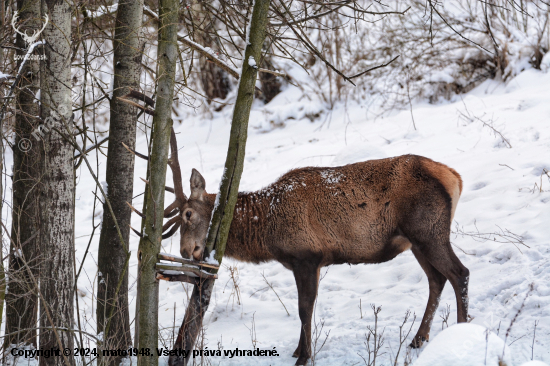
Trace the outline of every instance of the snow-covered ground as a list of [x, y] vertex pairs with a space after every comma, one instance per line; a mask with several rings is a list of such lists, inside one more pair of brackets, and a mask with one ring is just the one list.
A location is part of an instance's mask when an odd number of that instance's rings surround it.
[[[534, 287], [507, 338], [513, 362], [518, 365], [530, 359], [534, 324], [538, 321], [533, 353], [535, 359], [550, 362], [550, 209], [550, 181], [543, 169], [550, 170], [550, 75], [529, 69], [505, 85], [490, 80], [451, 103], [437, 105], [417, 104], [412, 110], [415, 128], [409, 111], [402, 111], [386, 118], [370, 119], [361, 105], [340, 106], [331, 112], [324, 112], [312, 122], [307, 117], [322, 111], [322, 105], [312, 101], [297, 88], [290, 87], [265, 106], [256, 104], [251, 116], [245, 166], [240, 190], [257, 190], [291, 169], [304, 166], [333, 166], [409, 153], [427, 156], [455, 168], [463, 176], [464, 188], [455, 217], [457, 231], [480, 234], [489, 240], [481, 240], [471, 236], [453, 235], [452, 240], [457, 255], [470, 270], [470, 313], [473, 323], [489, 327], [502, 338], [524, 299], [532, 282]], [[409, 251], [389, 262], [377, 265], [333, 266], [323, 270], [315, 316], [316, 323], [325, 322], [318, 343], [324, 342], [326, 332], [330, 331], [326, 344], [316, 357], [317, 365], [345, 365], [362, 364], [367, 352], [364, 344], [366, 327], [374, 324], [370, 303], [382, 306], [378, 326], [384, 329], [385, 342], [379, 364], [389, 364], [399, 345], [399, 326], [408, 308], [418, 316], [410, 336], [415, 335], [428, 298], [428, 284], [424, 273]], [[225, 260], [223, 265], [237, 268], [240, 305], [228, 269], [221, 270], [208, 314], [205, 344], [210, 349], [253, 349], [251, 330], [254, 322], [256, 346], [266, 350], [276, 347], [280, 357], [241, 357], [230, 359], [212, 358], [213, 364], [234, 365], [287, 365], [295, 362], [291, 355], [298, 343], [300, 324], [297, 309], [297, 293], [292, 273], [276, 262], [254, 265]], [[216, 192], [224, 163], [232, 110], [228, 107], [210, 119], [187, 117], [177, 127], [180, 163], [187, 183], [192, 168], [198, 169], [206, 179], [208, 192]], [[189, 291], [184, 284], [161, 282], [160, 327], [173, 327], [175, 306], [175, 325], [181, 324]], [[91, 209], [93, 182], [81, 168], [77, 197], [77, 247], [83, 253], [91, 228]], [[87, 275], [80, 278], [79, 287], [87, 293], [83, 310], [89, 320], [92, 316], [92, 281], [96, 275], [95, 261], [89, 258], [85, 264]], [[438, 315], [450, 304], [449, 324], [456, 322], [456, 301], [449, 283], [443, 293]], [[145, 162], [137, 161], [135, 194], [143, 191], [143, 184], [137, 177], [145, 177]], [[178, 254], [179, 237], [163, 241], [163, 251]], [[442, 330], [442, 320], [437, 316], [432, 327], [432, 339]], [[139, 238], [132, 234], [131, 251], [136, 252]], [[513, 233], [520, 236], [524, 245], [509, 239]], [[262, 273], [273, 286], [277, 295], [263, 282]], [[138, 140], [138, 150], [145, 150], [145, 139]], [[135, 259], [133, 255], [130, 275], [135, 276]], [[140, 227], [140, 219], [135, 215], [132, 226]], [[141, 208], [141, 196], [133, 204]], [[506, 140], [484, 123], [499, 131]], [[135, 286], [129, 296], [135, 296]], [[288, 310], [287, 314], [277, 294]]]
[[[349, 103], [327, 112], [316, 98], [290, 86], [267, 105], [255, 104], [251, 115], [246, 160], [240, 190], [256, 190], [272, 182], [289, 169], [306, 166], [333, 166], [409, 153], [426, 156], [455, 168], [464, 179], [464, 188], [456, 213], [452, 242], [459, 258], [470, 271], [470, 313], [473, 323], [488, 327], [503, 340], [510, 324], [528, 293], [530, 283], [534, 285], [506, 340], [513, 366], [532, 359], [550, 362], [550, 180], [544, 169], [550, 171], [550, 74], [528, 69], [506, 84], [488, 81], [451, 102], [436, 105], [416, 104], [411, 109], [374, 119], [361, 104]], [[316, 357], [316, 365], [360, 365], [367, 356], [364, 333], [375, 323], [370, 304], [383, 307], [378, 320], [379, 330], [384, 329], [385, 341], [376, 365], [390, 365], [399, 346], [399, 328], [408, 309], [417, 317], [406, 345], [417, 331], [428, 297], [428, 280], [410, 251], [389, 262], [375, 265], [340, 265], [323, 269], [314, 319], [319, 326], [318, 348], [328, 338]], [[209, 349], [253, 349], [253, 344], [262, 349], [276, 349], [280, 357], [211, 357], [212, 365], [293, 365], [295, 360], [291, 355], [298, 343], [300, 324], [297, 308], [297, 293], [292, 273], [276, 262], [253, 265], [226, 259], [223, 264], [206, 319], [205, 346]], [[193, 167], [205, 176], [207, 192], [217, 192], [225, 158], [232, 108], [227, 107], [209, 119], [198, 116], [188, 116], [175, 126], [180, 149], [179, 157], [186, 183]], [[172, 326], [181, 324], [190, 290], [185, 284], [160, 282], [159, 322], [168, 346], [172, 339]], [[92, 208], [94, 183], [83, 164], [78, 173], [76, 217], [77, 259], [82, 259], [92, 229]], [[81, 318], [87, 331], [94, 333], [97, 234], [79, 280]], [[456, 302], [451, 286], [447, 283], [431, 332], [432, 339], [446, 327], [439, 316], [450, 305], [449, 325], [456, 323]], [[131, 314], [134, 314], [137, 236], [132, 233], [130, 279]], [[146, 163], [136, 161], [135, 194], [143, 192]], [[178, 255], [179, 236], [164, 241], [162, 251]], [[138, 138], [138, 151], [146, 151], [144, 136]], [[100, 175], [104, 175], [105, 157], [99, 156]], [[234, 268], [238, 291], [230, 277], [229, 266]], [[132, 227], [140, 227], [140, 219], [134, 214]], [[134, 200], [134, 207], [142, 207], [142, 196]], [[271, 283], [277, 294], [267, 286], [261, 274]], [[533, 331], [537, 320], [536, 335], [532, 351]], [[472, 339], [463, 342], [479, 342], [472, 332]], [[422, 350], [412, 352], [413, 361]]]

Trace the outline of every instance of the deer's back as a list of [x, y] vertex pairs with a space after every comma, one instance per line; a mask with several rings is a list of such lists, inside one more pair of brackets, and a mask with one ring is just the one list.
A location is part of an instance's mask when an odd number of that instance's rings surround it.
[[290, 171], [273, 184], [260, 192], [269, 203], [266, 214], [266, 224], [269, 229], [267, 243], [275, 258], [281, 261], [301, 260], [313, 257], [326, 264], [347, 263], [378, 263], [391, 259], [411, 245], [406, 241], [401, 240], [407, 227], [430, 224], [425, 221], [443, 215], [448, 217], [449, 225], [461, 190], [460, 176], [451, 168], [423, 157], [411, 155], [397, 157], [363, 162], [332, 168], [309, 167]]

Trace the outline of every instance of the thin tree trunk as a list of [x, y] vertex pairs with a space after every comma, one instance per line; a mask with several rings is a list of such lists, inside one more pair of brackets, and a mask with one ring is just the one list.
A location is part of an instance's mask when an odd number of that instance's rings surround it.
[[[6, 284], [5, 271], [3, 263], [4, 259], [3, 254], [3, 230], [0, 226], [0, 331], [2, 328], [2, 319], [4, 307], [4, 302], [6, 290]], [[4, 192], [4, 170], [4, 159], [5, 155], [3, 137], [4, 136], [3, 131], [0, 131], [0, 223], [2, 220], [2, 214], [4, 198], [3, 196]], [[5, 5], [2, 0], [0, 3], [0, 29], [3, 29], [4, 25], [5, 9]], [[0, 67], [4, 67], [4, 50], [0, 48]], [[4, 103], [4, 98], [3, 91], [0, 91], [0, 103]], [[2, 127], [0, 124], [0, 130]]]
[[[157, 56], [158, 78], [155, 112], [153, 119], [152, 144], [149, 168], [149, 183], [146, 188], [147, 204], [143, 226], [143, 237], [140, 241], [138, 253], [139, 289], [139, 349], [148, 348], [152, 353], [158, 345], [158, 281], [156, 277], [155, 265], [160, 248], [162, 236], [165, 185], [169, 145], [172, 123], [171, 114], [175, 80], [176, 64], [178, 57], [177, 37], [179, 0], [159, 0], [159, 23]], [[138, 366], [158, 366], [158, 357], [146, 355], [138, 357]]]
[[[131, 211], [126, 202], [131, 203], [133, 195], [134, 156], [123, 147], [122, 142], [134, 150], [135, 146], [138, 109], [117, 99], [127, 94], [131, 89], [139, 89], [141, 67], [140, 36], [143, 14], [143, 0], [132, 1], [122, 0], [119, 4], [116, 18], [113, 65], [114, 73], [114, 88], [110, 109], [110, 124], [108, 154], [106, 172], [107, 194], [122, 233], [124, 243], [129, 243], [129, 228]], [[128, 270], [124, 271], [128, 249], [120, 240], [115, 224], [108, 208], [105, 203], [98, 252], [98, 270], [102, 275], [98, 280], [97, 307], [97, 316], [98, 332], [104, 332], [109, 321], [109, 334], [104, 334], [102, 348], [107, 349], [126, 349], [131, 346], [131, 339], [128, 304]], [[100, 359], [104, 365], [119, 365], [122, 356]], [[117, 298], [114, 297], [123, 271], [124, 275]]]
[[[33, 276], [38, 277], [39, 258], [38, 237], [36, 233], [38, 229], [38, 183], [40, 179], [39, 158], [39, 146], [31, 134], [38, 124], [39, 107], [35, 97], [40, 87], [39, 72], [39, 61], [30, 59], [25, 61], [25, 69], [21, 70], [22, 76], [17, 87], [19, 91], [16, 100], [15, 139], [13, 154], [13, 195], [11, 236], [13, 240], [10, 251], [8, 292], [6, 296], [6, 333], [11, 333], [27, 328], [25, 332], [6, 337], [4, 341], [5, 346], [12, 344], [30, 344], [36, 347], [37, 343], [37, 327], [38, 296], [28, 272], [25, 268], [21, 256], [29, 265]], [[41, 14], [40, 3], [32, 0], [18, 0], [18, 18], [26, 23], [18, 30], [31, 34], [41, 28]], [[17, 34], [16, 42], [18, 48], [17, 55], [24, 56], [28, 46], [20, 34]], [[16, 65], [18, 70], [23, 61], [21, 58]]]
[[[70, 69], [71, 33], [71, 3], [63, 0], [42, 0], [42, 14], [48, 14], [49, 22], [43, 33], [46, 44], [44, 48], [46, 59], [41, 62], [41, 116], [46, 126], [53, 126], [52, 130], [44, 136], [41, 148], [42, 179], [40, 201], [40, 238], [41, 248], [40, 289], [43, 299], [40, 304], [40, 324], [42, 328], [56, 327], [57, 331], [40, 329], [40, 349], [63, 348], [74, 349], [73, 334], [58, 328], [73, 329], [74, 315], [73, 305], [74, 297], [74, 266], [73, 262], [74, 242], [74, 218], [75, 180], [73, 163], [74, 147], [60, 133], [66, 131], [65, 127], [71, 117], [71, 73]], [[63, 364], [65, 359], [61, 357], [39, 357], [40, 366]], [[74, 365], [74, 357], [65, 358], [70, 365]]]
[[[233, 114], [228, 151], [223, 174], [218, 195], [218, 204], [214, 210], [206, 244], [205, 257], [209, 256], [211, 251], [215, 249], [214, 258], [221, 264], [225, 249], [228, 235], [238, 194], [238, 189], [243, 168], [249, 116], [254, 96], [257, 69], [253, 65], [259, 64], [262, 47], [265, 39], [266, 29], [270, 0], [255, 0], [249, 33], [246, 37], [249, 41], [245, 51], [237, 98]], [[202, 321], [205, 313], [208, 308], [215, 280], [206, 280], [195, 286], [181, 327], [174, 348], [192, 351], [202, 325]], [[189, 358], [184, 358], [180, 356], [171, 356], [168, 364], [172, 366], [187, 365]]]

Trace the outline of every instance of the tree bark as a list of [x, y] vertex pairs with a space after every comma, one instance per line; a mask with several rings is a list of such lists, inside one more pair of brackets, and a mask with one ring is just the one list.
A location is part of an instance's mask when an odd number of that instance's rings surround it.
[[[4, 262], [3, 251], [3, 228], [0, 228], [0, 331], [2, 323], [6, 290], [6, 282], [5, 271], [3, 263]], [[4, 158], [5, 156], [3, 136], [3, 131], [0, 130], [0, 172], [3, 176], [4, 168]], [[0, 222], [2, 221], [3, 203], [3, 195], [4, 189], [3, 180], [0, 178]], [[0, 29], [3, 29], [4, 25], [5, 11], [5, 6], [4, 2], [0, 2]], [[4, 50], [0, 48], [0, 65], [4, 65]], [[0, 91], [0, 103], [4, 103], [4, 96], [3, 91]], [[0, 122], [0, 129], [4, 128], [3, 127]]]
[[[11, 237], [13, 241], [10, 247], [8, 292], [6, 298], [6, 333], [12, 333], [26, 328], [26, 331], [5, 338], [4, 345], [17, 344], [30, 344], [36, 347], [37, 343], [37, 327], [38, 296], [28, 272], [25, 268], [21, 256], [29, 264], [33, 276], [38, 276], [38, 237], [36, 233], [38, 229], [38, 184], [40, 179], [39, 158], [39, 146], [31, 134], [38, 124], [39, 107], [35, 97], [40, 87], [39, 78], [39, 61], [30, 59], [25, 62], [25, 69], [21, 70], [22, 76], [17, 87], [18, 93], [16, 99], [15, 137], [13, 153], [13, 196]], [[42, 28], [40, 3], [32, 0], [19, 0], [17, 4], [19, 19], [25, 23], [18, 29], [29, 34]], [[25, 55], [28, 46], [19, 33], [16, 38], [17, 55], [21, 56]], [[17, 65], [17, 71], [24, 60], [19, 59]]]
[[[126, 202], [132, 203], [133, 192], [134, 156], [123, 147], [123, 143], [135, 150], [138, 109], [117, 99], [127, 94], [131, 88], [138, 90], [141, 70], [140, 36], [143, 14], [143, 0], [131, 1], [120, 1], [117, 11], [114, 42], [113, 41], [114, 55], [113, 59], [114, 81], [113, 94], [110, 107], [110, 124], [108, 154], [106, 171], [107, 195], [122, 233], [124, 243], [121, 243], [114, 221], [106, 204], [104, 204], [103, 218], [98, 251], [98, 270], [102, 275], [98, 279], [97, 306], [97, 314], [98, 333], [105, 331], [106, 325], [110, 322], [108, 334], [104, 334], [102, 348], [107, 349], [126, 349], [132, 345], [131, 340], [128, 303], [128, 270], [124, 271], [128, 250], [131, 210]], [[101, 364], [111, 366], [120, 364], [122, 356], [100, 358]], [[118, 295], [114, 296], [122, 275], [122, 281]]]
[[[228, 151], [218, 197], [219, 204], [214, 209], [206, 245], [205, 258], [215, 249], [214, 258], [221, 263], [225, 250], [228, 235], [238, 194], [238, 189], [243, 169], [249, 117], [254, 96], [257, 73], [257, 68], [252, 65], [259, 64], [263, 44], [265, 39], [267, 20], [270, 2], [269, 0], [255, 0], [248, 38], [249, 42], [245, 51], [237, 98], [233, 114]], [[208, 308], [215, 280], [206, 280], [195, 286], [182, 324], [174, 348], [192, 351], [202, 325], [202, 321], [205, 313]], [[187, 365], [189, 358], [184, 358], [180, 356], [170, 356], [168, 365], [173, 366]]]
[[[149, 166], [149, 183], [146, 188], [147, 204], [142, 232], [143, 236], [140, 241], [138, 253], [139, 299], [139, 349], [149, 348], [152, 353], [158, 345], [158, 282], [155, 268], [162, 238], [165, 185], [169, 145], [172, 123], [171, 114], [175, 80], [176, 64], [178, 57], [177, 37], [179, 0], [159, 0], [159, 24], [157, 58], [158, 72], [157, 96], [155, 106], [155, 113], [153, 117], [152, 145]], [[158, 366], [158, 356], [138, 356], [138, 366]]]
[[[45, 349], [64, 347], [74, 349], [73, 334], [58, 328], [73, 329], [74, 315], [73, 305], [74, 297], [74, 227], [75, 181], [73, 161], [74, 155], [74, 146], [60, 134], [64, 132], [72, 114], [70, 57], [71, 45], [71, 9], [70, 2], [59, 0], [42, 0], [42, 14], [48, 14], [49, 22], [42, 34], [46, 43], [44, 47], [45, 60], [41, 61], [41, 116], [46, 126], [52, 128], [50, 132], [45, 134], [41, 146], [42, 179], [40, 199], [40, 242], [41, 248], [40, 289], [43, 300], [40, 305], [40, 348]], [[74, 365], [74, 357], [39, 357], [40, 366], [68, 364]], [[43, 329], [55, 327], [56, 331]]]

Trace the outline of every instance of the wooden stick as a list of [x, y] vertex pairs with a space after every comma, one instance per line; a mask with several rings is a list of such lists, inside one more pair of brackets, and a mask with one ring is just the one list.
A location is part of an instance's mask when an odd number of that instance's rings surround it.
[[131, 88], [129, 93], [125, 95], [125, 97], [129, 97], [137, 99], [144, 102], [147, 105], [154, 108], [155, 103], [153, 99], [138, 91], [132, 89]]
[[165, 272], [161, 270], [157, 272], [156, 279], [159, 280], [163, 280], [173, 282], [185, 282], [193, 284], [198, 284], [199, 282], [197, 278], [196, 277], [192, 277], [184, 274], [178, 274], [176, 275], [163, 273]]
[[[84, 154], [86, 154], [92, 150], [99, 147], [100, 145], [109, 140], [109, 137], [105, 137], [105, 138], [96, 144], [90, 147], [84, 151]], [[80, 153], [79, 153], [75, 155], [74, 158], [75, 159], [76, 159], [83, 155]]]
[[137, 235], [141, 238], [144, 236], [140, 233], [140, 232], [135, 229], [130, 225], [129, 224], [130, 229]]
[[[176, 193], [175, 192], [174, 188], [167, 186], [165, 186], [165, 190], [172, 193]], [[145, 179], [140, 177], [140, 178], [145, 184], [149, 184], [149, 181]]]
[[145, 160], [149, 160], [149, 157], [140, 153], [137, 152], [129, 147], [123, 142], [120, 143], [128, 150], [128, 151], [141, 158]]
[[219, 269], [219, 266], [213, 264], [200, 261], [200, 262], [193, 261], [188, 259], [184, 259], [184, 258], [164, 253], [160, 253], [158, 256], [158, 260], [163, 260], [185, 264], [194, 265], [201, 267], [205, 267], [215, 269]]
[[116, 98], [124, 102], [140, 109], [145, 113], [150, 115], [153, 116], [154, 116], [154, 110], [141, 106], [141, 105], [130, 100], [122, 97], [118, 97]]
[[126, 202], [129, 207], [130, 207], [132, 211], [139, 215], [140, 217], [144, 218], [144, 215], [130, 204], [131, 203]]
[[201, 278], [208, 279], [217, 279], [217, 274], [208, 273], [202, 270], [195, 266], [185, 265], [180, 266], [158, 263], [154, 266], [158, 270], [166, 270], [173, 271], [188, 272], [192, 273]]

